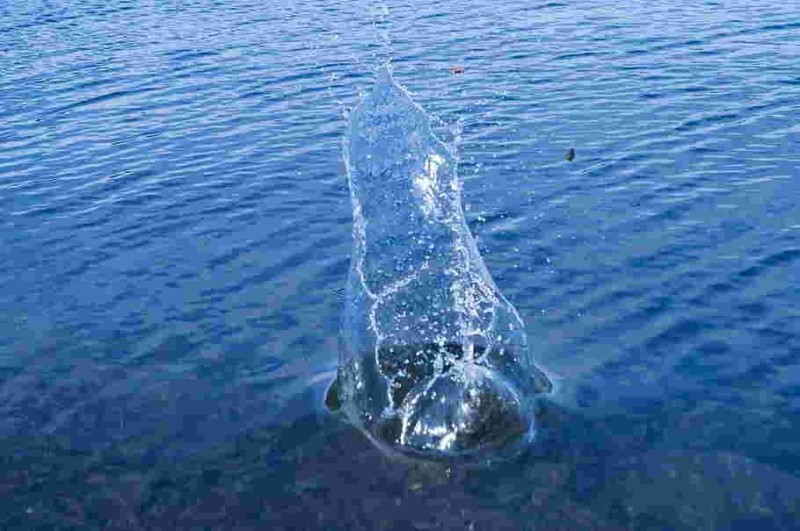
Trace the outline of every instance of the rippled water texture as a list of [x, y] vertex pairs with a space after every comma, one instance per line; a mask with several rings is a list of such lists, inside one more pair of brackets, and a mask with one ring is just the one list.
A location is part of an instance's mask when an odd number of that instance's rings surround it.
[[513, 438], [521, 439], [535, 430], [533, 403], [535, 396], [550, 391], [551, 384], [532, 361], [523, 322], [517, 310], [501, 295], [485, 265], [467, 225], [462, 204], [462, 183], [458, 176], [455, 151], [431, 132], [431, 118], [393, 78], [388, 66], [379, 71], [375, 84], [349, 115], [344, 153], [353, 214], [353, 247], [342, 320], [340, 359], [336, 381], [328, 394], [354, 424], [389, 446], [429, 454], [472, 454]]
[[[800, 124], [800, 6], [779, 0], [699, 2], [386, 1], [59, 1], [0, 2], [0, 494], [0, 523], [11, 529], [39, 524], [65, 528], [306, 528], [379, 529], [387, 520], [405, 528], [568, 528], [791, 529], [798, 520], [800, 482]], [[350, 254], [351, 211], [341, 155], [344, 113], [374, 81], [374, 68], [391, 57], [396, 76], [440, 123], [436, 135], [458, 145], [467, 221], [497, 285], [525, 320], [532, 354], [555, 378], [561, 392], [544, 419], [541, 440], [520, 465], [463, 473], [422, 470], [386, 460], [357, 434], [320, 410], [321, 393], [336, 367], [338, 324]]]

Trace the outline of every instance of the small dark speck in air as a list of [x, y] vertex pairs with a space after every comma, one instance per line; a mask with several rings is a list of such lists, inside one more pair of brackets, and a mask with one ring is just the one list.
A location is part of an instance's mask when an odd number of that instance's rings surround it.
[[565, 159], [570, 162], [574, 160], [576, 156], [576, 151], [574, 147], [571, 147], [565, 151]]

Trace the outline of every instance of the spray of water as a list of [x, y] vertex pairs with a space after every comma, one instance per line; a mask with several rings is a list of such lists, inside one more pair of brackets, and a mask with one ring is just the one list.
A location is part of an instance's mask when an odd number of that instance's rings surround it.
[[349, 419], [377, 440], [405, 450], [451, 454], [471, 452], [506, 441], [510, 436], [530, 432], [534, 422], [531, 398], [550, 389], [549, 383], [530, 358], [526, 334], [519, 314], [495, 286], [465, 222], [454, 149], [434, 136], [430, 117], [393, 78], [390, 66], [381, 69], [374, 87], [350, 115], [344, 150], [353, 214], [353, 252], [343, 320], [337, 401]]

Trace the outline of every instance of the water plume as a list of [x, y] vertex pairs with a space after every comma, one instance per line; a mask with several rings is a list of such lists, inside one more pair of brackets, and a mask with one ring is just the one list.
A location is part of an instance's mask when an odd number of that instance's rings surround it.
[[476, 452], [531, 433], [534, 425], [533, 398], [551, 389], [548, 379], [533, 365], [522, 318], [494, 284], [466, 224], [462, 204], [462, 185], [457, 175], [457, 158], [453, 150], [433, 134], [430, 117], [393, 78], [390, 68], [380, 70], [376, 83], [350, 115], [344, 150], [353, 211], [353, 251], [342, 323], [339, 373], [327, 400], [379, 444], [414, 453], [454, 455]]

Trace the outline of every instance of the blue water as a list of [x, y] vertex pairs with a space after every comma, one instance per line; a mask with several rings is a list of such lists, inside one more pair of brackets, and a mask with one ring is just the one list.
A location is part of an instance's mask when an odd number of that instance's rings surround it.
[[[200, 529], [523, 529], [527, 527], [585, 529], [794, 529], [800, 521], [800, 71], [800, 6], [785, 1], [651, 2], [399, 1], [27, 1], [0, 4], [0, 495], [0, 522], [7, 529]], [[351, 245], [351, 211], [341, 155], [347, 112], [374, 81], [375, 68], [391, 58], [397, 80], [435, 117], [440, 138], [458, 146], [467, 219], [493, 278], [523, 317], [535, 358], [556, 378], [559, 390], [544, 418], [538, 443], [517, 463], [466, 471], [388, 460], [349, 427], [320, 408], [320, 395], [336, 366], [338, 325]]]

